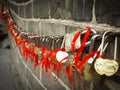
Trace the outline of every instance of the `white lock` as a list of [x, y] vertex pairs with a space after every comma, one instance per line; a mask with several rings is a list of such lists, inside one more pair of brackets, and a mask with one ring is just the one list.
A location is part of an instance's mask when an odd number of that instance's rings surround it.
[[56, 58], [58, 62], [65, 63], [68, 59], [68, 53], [63, 51], [58, 51], [56, 54]]
[[[117, 45], [116, 47], [117, 43], [117, 37], [115, 37], [115, 43], [114, 56], [114, 60], [105, 59], [101, 58], [96, 59], [95, 64], [94, 62], [94, 67], [97, 73], [100, 75], [112, 76], [113, 75], [118, 71], [119, 67], [119, 65], [117, 61], [115, 61], [116, 59]], [[108, 32], [105, 32], [102, 39], [102, 44], [101, 42], [102, 47], [101, 50], [100, 55], [102, 55], [103, 51], [104, 40], [105, 36]]]
[[100, 58], [98, 58], [95, 63], [94, 66], [95, 69], [98, 74], [102, 75], [111, 76], [115, 74], [118, 70], [119, 66], [117, 62], [113, 60], [106, 59]]

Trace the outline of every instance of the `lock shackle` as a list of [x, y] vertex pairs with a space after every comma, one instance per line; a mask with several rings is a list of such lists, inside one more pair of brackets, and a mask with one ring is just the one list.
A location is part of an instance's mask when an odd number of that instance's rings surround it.
[[115, 60], [117, 59], [117, 49], [118, 45], [117, 47], [118, 43], [118, 37], [120, 36], [120, 32], [114, 32], [110, 33], [109, 35], [107, 35], [106, 39], [109, 40], [113, 41], [113, 40], [110, 39], [114, 39], [114, 61]]
[[53, 49], [51, 48], [52, 46], [52, 38], [50, 36], [48, 39], [47, 45], [47, 49], [49, 50]]
[[[120, 36], [120, 32], [114, 32], [110, 33], [110, 34], [106, 36], [106, 41], [111, 41], [113, 40], [113, 38], [118, 37]], [[111, 40], [111, 39], [112, 39], [112, 40]]]
[[101, 56], [104, 50], [104, 45], [106, 38], [106, 36], [110, 34], [111, 33], [113, 32], [110, 31], [105, 31], [103, 34], [101, 43], [101, 47], [100, 54]]
[[[91, 32], [90, 36], [91, 37], [96, 34], [97, 34], [96, 30], [92, 29], [91, 28]], [[84, 35], [87, 31], [88, 30], [83, 30], [81, 33], [81, 37], [85, 36]], [[85, 46], [89, 46], [91, 42], [90, 40], [86, 42]], [[91, 39], [92, 38], [90, 38], [90, 39]]]
[[[96, 30], [92, 29], [91, 28], [91, 32], [94, 34], [97, 34]], [[86, 30], [84, 30], [80, 33], [83, 35], [88, 31]]]
[[45, 42], [44, 45], [47, 49], [48, 51], [49, 47], [49, 42], [50, 44], [49, 40], [50, 36], [46, 36]]
[[58, 45], [58, 43], [57, 43], [59, 40], [59, 36], [55, 36], [54, 39], [54, 49], [57, 49]]
[[91, 43], [90, 42], [89, 52], [93, 52], [94, 50], [94, 46], [96, 42], [97, 41], [102, 39], [102, 36], [99, 34], [94, 35], [92, 36], [90, 41]]
[[109, 39], [109, 37], [113, 37], [120, 36], [120, 32], [113, 32], [109, 34], [108, 37]]

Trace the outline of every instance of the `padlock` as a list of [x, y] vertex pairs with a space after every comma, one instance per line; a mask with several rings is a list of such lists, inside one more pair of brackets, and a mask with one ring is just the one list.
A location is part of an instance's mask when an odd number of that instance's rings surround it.
[[[101, 58], [96, 59], [95, 64], [94, 62], [94, 67], [96, 71], [99, 75], [103, 75], [110, 76], [114, 75], [118, 70], [119, 66], [117, 61], [115, 60], [104, 59], [100, 57]], [[104, 33], [102, 39], [102, 44], [101, 42], [102, 47], [101, 48], [100, 55], [104, 54], [103, 53], [103, 49], [105, 37], [106, 35], [109, 31], [108, 31]], [[114, 56], [115, 56], [114, 59], [116, 59], [116, 47], [113, 49], [115, 50], [114, 53], [115, 53]], [[115, 46], [116, 46], [117, 42], [117, 37], [115, 37]]]
[[42, 43], [42, 37], [41, 35], [38, 39], [38, 45], [41, 46], [43, 45], [41, 45]]
[[50, 36], [47, 36], [45, 42], [45, 48], [46, 46], [47, 50], [50, 50], [50, 45], [49, 47], [50, 43]]
[[[88, 46], [91, 42], [91, 37], [96, 34], [97, 34], [96, 30], [95, 30], [91, 28], [91, 34], [89, 36], [88, 40], [85, 45], [86, 46]], [[82, 40], [84, 36], [87, 31], [85, 28], [83, 31], [82, 29], [81, 36], [81, 40]]]
[[[93, 62], [98, 54], [99, 53], [96, 54], [88, 60], [89, 61], [85, 63], [84, 68], [84, 77], [86, 81], [94, 82], [98, 82], [101, 81], [101, 76], [95, 72], [93, 65]], [[95, 47], [97, 43], [97, 47], [98, 46], [100, 41], [101, 41], [101, 35], [97, 34], [95, 35], [93, 35], [90, 42], [92, 43], [90, 43], [89, 52], [91, 52], [96, 51]], [[98, 50], [99, 52], [99, 49]]]
[[58, 46], [59, 36], [55, 36], [54, 39], [54, 49], [56, 50]]
[[68, 59], [68, 55], [70, 54], [66, 53], [68, 52], [62, 51], [61, 50], [57, 52], [56, 55], [56, 59], [58, 62], [65, 63]]
[[[93, 35], [90, 41], [91, 43], [90, 42], [89, 52], [92, 52], [97, 50], [98, 52], [100, 49], [100, 45], [98, 49], [95, 49], [96, 43], [98, 47], [100, 40], [101, 42], [101, 35], [97, 34], [95, 35]], [[96, 58], [98, 53], [96, 54], [88, 60], [88, 63], [90, 64], [94, 63], [93, 62]]]
[[59, 36], [57, 40], [56, 39], [57, 49], [59, 49], [61, 48], [61, 46], [64, 36]]
[[[80, 40], [81, 42], [80, 37], [80, 29], [79, 31], [68, 34], [65, 35], [63, 39], [63, 41], [61, 45], [61, 48], [65, 47], [67, 52], [71, 52], [72, 51], [72, 47], [70, 46], [74, 46], [75, 49], [78, 49], [80, 47], [81, 43]], [[75, 41], [72, 42], [73, 38], [75, 38]], [[74, 45], [71, 45], [72, 44]]]
[[59, 36], [55, 36], [54, 39], [54, 49], [58, 49], [58, 46], [59, 42], [58, 44], [59, 38]]
[[36, 46], [38, 43], [39, 36], [37, 35], [28, 35], [28, 42], [31, 42], [35, 44]]
[[45, 47], [45, 42], [46, 36], [43, 35], [41, 38], [41, 46], [44, 47]]
[[48, 45], [48, 50], [52, 50], [53, 44], [53, 36], [51, 36], [50, 38], [49, 36], [48, 42], [49, 40]]
[[84, 49], [85, 47], [85, 45], [88, 39], [90, 34], [91, 34], [91, 30], [88, 26], [87, 28], [87, 32], [85, 34], [80, 47], [77, 53], [74, 58], [74, 61], [73, 61], [76, 68], [79, 69], [83, 66], [85, 62], [87, 62], [88, 59], [96, 53], [98, 52], [92, 52], [83, 58], [81, 57]]
[[35, 61], [36, 64], [39, 60], [41, 60], [42, 51], [41, 50], [41, 46], [39, 45], [40, 43], [39, 44], [40, 37], [37, 35], [33, 35], [29, 36], [31, 48], [30, 46], [31, 51], [30, 49], [31, 55], [31, 61]]

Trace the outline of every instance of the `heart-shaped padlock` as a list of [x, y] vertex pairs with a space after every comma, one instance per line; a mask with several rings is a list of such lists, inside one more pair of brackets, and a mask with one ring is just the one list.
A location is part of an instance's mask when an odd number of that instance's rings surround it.
[[[117, 37], [115, 37], [115, 43], [114, 56], [114, 60], [104, 59], [100, 57], [97, 59], [96, 60], [94, 64], [94, 67], [96, 71], [99, 75], [103, 75], [110, 76], [114, 75], [118, 70], [119, 66], [117, 61], [116, 60], [116, 56], [117, 46], [116, 48], [117, 42]], [[101, 49], [100, 55], [101, 57], [103, 53], [103, 49], [105, 37], [106, 35], [109, 31], [108, 31], [104, 33], [102, 39], [102, 41], [101, 46], [102, 44]]]
[[111, 76], [115, 74], [118, 70], [119, 66], [118, 68], [118, 63], [116, 61], [107, 59], [99, 58], [98, 58], [95, 63], [94, 67], [95, 69], [98, 74], [103, 75], [105, 74], [107, 76]]
[[56, 54], [56, 59], [58, 62], [65, 63], [68, 59], [68, 53], [64, 51], [58, 51]]

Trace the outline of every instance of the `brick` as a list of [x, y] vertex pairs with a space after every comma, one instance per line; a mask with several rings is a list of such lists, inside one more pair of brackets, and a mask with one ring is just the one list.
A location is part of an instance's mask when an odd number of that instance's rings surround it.
[[26, 19], [27, 18], [32, 18], [32, 6], [31, 8], [32, 4], [31, 2], [29, 5], [28, 3], [25, 7], [26, 14], [25, 12]]
[[47, 2], [50, 0], [46, 0], [42, 1], [40, 0], [36, 0], [33, 2], [33, 6], [34, 16], [36, 18], [49, 18], [49, 6], [50, 8], [49, 4], [51, 3]]
[[67, 33], [71, 33], [76, 31], [80, 29], [80, 27], [71, 26], [67, 26]]
[[36, 33], [37, 35], [38, 31], [38, 28], [39, 22], [30, 21], [29, 23], [28, 21], [28, 32], [32, 33]]
[[[62, 25], [57, 24], [57, 25], [54, 23], [42, 23], [41, 26], [41, 33], [42, 31], [41, 35], [47, 35], [51, 36], [60, 35], [60, 36], [65, 34], [65, 27], [66, 26]], [[49, 29], [49, 33], [48, 31]]]
[[19, 13], [20, 11], [19, 15], [22, 19], [24, 16], [24, 6], [19, 6]]

